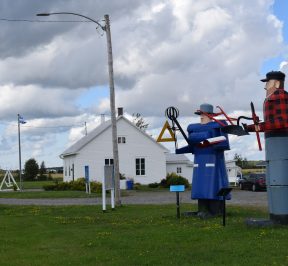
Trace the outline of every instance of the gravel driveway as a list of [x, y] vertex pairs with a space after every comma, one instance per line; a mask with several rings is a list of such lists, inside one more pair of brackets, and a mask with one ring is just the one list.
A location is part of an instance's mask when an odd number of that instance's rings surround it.
[[[125, 191], [125, 195], [121, 199], [122, 204], [161, 204], [176, 203], [176, 196], [174, 192], [165, 191], [157, 192], [129, 191]], [[102, 198], [100, 197], [98, 198], [77, 198], [55, 199], [20, 199], [0, 198], [0, 204], [19, 205], [64, 205], [100, 205], [102, 202]], [[266, 207], [268, 206], [267, 197], [267, 192], [261, 192], [243, 191], [236, 189], [232, 191], [232, 200], [227, 201], [227, 205], [232, 205], [261, 206]], [[192, 201], [190, 197], [190, 191], [186, 191], [180, 194], [180, 199], [182, 203], [195, 203], [198, 201], [194, 200]], [[108, 199], [107, 204], [111, 201]]]

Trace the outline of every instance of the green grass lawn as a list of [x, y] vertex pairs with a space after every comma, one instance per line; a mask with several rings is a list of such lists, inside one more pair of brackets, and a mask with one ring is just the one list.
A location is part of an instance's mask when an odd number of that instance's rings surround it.
[[[52, 181], [23, 181], [22, 184], [22, 188], [25, 189], [42, 189], [44, 185], [48, 185], [55, 184], [55, 181], [51, 180]], [[20, 189], [20, 183], [21, 182], [17, 181], [17, 184]], [[4, 184], [3, 187], [3, 189], [6, 189], [7, 188]], [[2, 179], [1, 180], [2, 182]]]
[[[55, 182], [51, 180], [52, 181], [25, 181], [22, 183], [23, 189], [42, 189], [44, 185], [45, 186], [48, 185], [55, 184]], [[20, 183], [19, 182], [17, 183], [20, 188]]]
[[84, 191], [27, 191], [23, 190], [22, 192], [18, 191], [14, 192], [15, 191], [7, 192], [0, 192], [0, 198], [10, 198], [27, 199], [48, 198], [83, 198], [98, 197], [102, 196], [98, 193], [94, 193], [88, 194]]
[[[205, 220], [193, 217], [177, 219], [175, 205], [143, 206], [130, 205], [121, 207], [103, 214], [100, 206], [40, 207], [30, 206], [1, 206], [0, 207], [0, 231], [1, 235], [0, 250], [0, 266], [36, 265], [193, 265], [288, 265], [288, 254], [287, 247], [288, 227], [253, 228], [247, 227], [243, 221], [248, 217], [266, 217], [265, 210], [250, 208], [228, 207], [227, 225], [223, 228], [221, 217]], [[180, 211], [195, 209], [195, 205], [183, 204]]]

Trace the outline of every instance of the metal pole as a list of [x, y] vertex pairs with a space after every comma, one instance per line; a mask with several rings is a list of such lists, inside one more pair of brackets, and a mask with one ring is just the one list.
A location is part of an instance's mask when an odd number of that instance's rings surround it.
[[19, 172], [20, 186], [20, 190], [22, 193], [22, 176], [21, 161], [21, 149], [20, 134], [20, 127], [19, 116], [20, 116], [18, 113], [17, 117], [18, 115], [18, 138], [19, 154]]
[[112, 129], [112, 134], [113, 152], [114, 164], [115, 186], [115, 196], [116, 206], [120, 206], [121, 204], [120, 180], [119, 169], [119, 155], [118, 151], [117, 134], [116, 120], [115, 105], [115, 95], [114, 84], [113, 65], [112, 44], [111, 39], [110, 24], [109, 15], [104, 15], [105, 21], [105, 28], [107, 41], [108, 63], [109, 76], [110, 98], [111, 119]]
[[226, 196], [222, 197], [224, 198], [223, 203], [223, 226], [227, 225], [226, 224]]
[[110, 192], [111, 190], [111, 207], [113, 211], [115, 208], [115, 189], [111, 189]]
[[106, 210], [106, 187], [105, 180], [105, 176], [103, 176], [102, 187], [102, 211], [105, 212]]
[[180, 216], [180, 204], [179, 197], [179, 193], [177, 190], [176, 195], [177, 209], [177, 217], [179, 220]]

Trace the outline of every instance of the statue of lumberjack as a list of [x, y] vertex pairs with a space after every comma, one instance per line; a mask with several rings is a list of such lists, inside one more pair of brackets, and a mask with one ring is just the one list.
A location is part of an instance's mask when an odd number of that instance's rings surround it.
[[254, 125], [243, 126], [248, 132], [264, 132], [266, 152], [265, 153], [267, 165], [266, 172], [269, 212], [271, 221], [282, 224], [288, 224], [288, 94], [284, 89], [285, 74], [279, 71], [271, 71], [266, 74], [266, 78], [261, 80], [262, 82], [266, 82], [265, 88], [266, 92], [266, 98], [263, 105], [264, 118], [264, 122]]

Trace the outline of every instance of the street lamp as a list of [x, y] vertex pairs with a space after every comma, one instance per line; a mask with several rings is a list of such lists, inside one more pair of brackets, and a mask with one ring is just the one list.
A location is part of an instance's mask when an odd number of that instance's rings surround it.
[[95, 20], [83, 15], [75, 13], [69, 12], [55, 12], [51, 13], [40, 13], [36, 15], [39, 16], [62, 15], [62, 14], [69, 15], [73, 15], [82, 17], [97, 24], [102, 30], [106, 32], [107, 45], [108, 59], [109, 79], [110, 95], [110, 102], [111, 118], [112, 132], [113, 154], [114, 167], [115, 183], [115, 197], [116, 205], [119, 206], [121, 205], [120, 185], [119, 164], [119, 155], [118, 151], [117, 132], [116, 120], [115, 101], [115, 95], [114, 82], [113, 67], [112, 44], [111, 39], [110, 24], [109, 15], [104, 15], [105, 25], [103, 26]]

